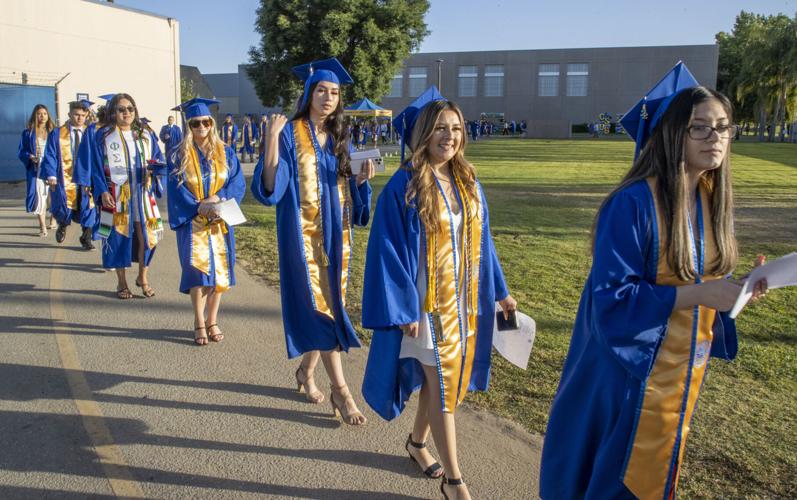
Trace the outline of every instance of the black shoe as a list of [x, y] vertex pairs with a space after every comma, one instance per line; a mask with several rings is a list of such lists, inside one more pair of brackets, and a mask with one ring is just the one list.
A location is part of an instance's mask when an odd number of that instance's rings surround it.
[[450, 479], [443, 475], [442, 477], [442, 481], [440, 486], [440, 490], [446, 500], [449, 500], [449, 498], [445, 491], [444, 486], [447, 484], [453, 486], [458, 486], [464, 484], [464, 482], [461, 478], [455, 479]]
[[59, 244], [63, 242], [65, 238], [66, 234], [66, 230], [67, 226], [62, 224], [59, 224], [57, 229], [56, 232], [55, 238], [57, 242]]
[[96, 249], [92, 242], [92, 232], [91, 228], [84, 228], [82, 236], [80, 238], [80, 242], [84, 250], [91, 250]]
[[[426, 447], [426, 443], [417, 443], [412, 440], [412, 434], [410, 433], [405, 444], [405, 448], [411, 460], [419, 465], [421, 465], [409, 451], [409, 446], [412, 446], [417, 449], [422, 449]], [[425, 476], [432, 479], [436, 479], [440, 476], [435, 476], [435, 473], [443, 467], [437, 462], [435, 462], [422, 471]]]

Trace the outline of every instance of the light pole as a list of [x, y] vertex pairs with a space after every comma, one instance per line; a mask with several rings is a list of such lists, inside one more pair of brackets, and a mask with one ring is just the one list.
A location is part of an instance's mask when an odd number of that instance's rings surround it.
[[442, 64], [444, 61], [444, 59], [437, 59], [436, 62], [438, 63], [438, 67], [437, 86], [439, 91], [442, 92], [441, 79], [441, 68]]

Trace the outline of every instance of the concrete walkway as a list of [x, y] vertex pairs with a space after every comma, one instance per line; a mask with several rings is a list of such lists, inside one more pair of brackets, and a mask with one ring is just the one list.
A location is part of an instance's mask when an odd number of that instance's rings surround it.
[[[48, 238], [39, 238], [34, 215], [23, 213], [24, 184], [0, 184], [0, 389], [0, 498], [103, 498], [115, 496], [153, 498], [439, 498], [439, 482], [424, 478], [402, 449], [411, 424], [415, 400], [407, 412], [393, 423], [386, 423], [367, 408], [359, 393], [367, 352], [363, 349], [343, 357], [352, 391], [369, 420], [364, 428], [351, 428], [332, 418], [328, 403], [316, 406], [305, 402], [292, 384], [296, 362], [286, 360], [278, 294], [237, 268], [238, 286], [223, 297], [221, 323], [227, 339], [200, 349], [192, 344], [190, 300], [177, 291], [180, 273], [173, 232], [167, 229], [165, 240], [159, 246], [149, 275], [157, 297], [147, 300], [133, 284], [134, 272], [127, 275], [136, 298], [125, 301], [115, 299], [115, 275], [101, 270], [99, 251], [82, 252], [74, 224], [62, 246], [55, 243], [53, 230]], [[474, 499], [536, 499], [540, 438], [488, 413], [463, 408], [457, 415], [461, 465]], [[321, 388], [329, 387], [321, 369], [317, 376]]]

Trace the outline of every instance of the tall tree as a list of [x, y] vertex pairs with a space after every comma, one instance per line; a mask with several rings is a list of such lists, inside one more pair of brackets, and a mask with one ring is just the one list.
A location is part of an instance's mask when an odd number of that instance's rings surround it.
[[343, 88], [344, 101], [350, 102], [359, 97], [368, 97], [375, 100], [388, 93], [392, 77], [412, 51], [417, 50], [428, 32], [424, 17], [429, 8], [429, 0], [262, 0], [257, 10], [256, 31], [263, 37], [258, 47], [250, 47], [250, 65], [246, 69], [263, 104], [292, 103], [285, 106], [290, 108], [303, 87], [290, 70], [293, 66], [311, 61], [336, 56], [349, 71], [356, 83]]

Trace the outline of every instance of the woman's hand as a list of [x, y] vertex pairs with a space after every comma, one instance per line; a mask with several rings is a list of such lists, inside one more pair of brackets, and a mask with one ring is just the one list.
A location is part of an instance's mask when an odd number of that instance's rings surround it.
[[[762, 279], [754, 284], [753, 293], [750, 301], [754, 302], [765, 296], [768, 290], [768, 285], [766, 279]], [[754, 267], [759, 267], [765, 264], [766, 260], [766, 256], [762, 255], [759, 255], [756, 260]], [[748, 274], [741, 279], [746, 279], [749, 275]]]
[[103, 192], [101, 195], [101, 199], [103, 207], [107, 209], [113, 209], [115, 208], [115, 204], [113, 199], [109, 192]]
[[213, 218], [216, 214], [216, 209], [215, 204], [220, 202], [220, 198], [216, 194], [202, 200], [199, 204], [198, 211], [199, 215], [209, 218]]
[[357, 174], [356, 181], [358, 187], [375, 176], [375, 168], [372, 160], [369, 159], [362, 163], [361, 166], [360, 172]]
[[498, 302], [504, 314], [504, 318], [508, 321], [510, 313], [517, 310], [517, 303], [515, 299], [510, 295], [506, 295], [508, 296]]
[[416, 338], [418, 335], [418, 328], [419, 322], [413, 322], [405, 325], [400, 325], [400, 329], [402, 330], [403, 334], [412, 338]]
[[287, 123], [287, 117], [282, 114], [270, 114], [268, 121], [267, 133], [274, 138], [278, 138], [281, 132]]

